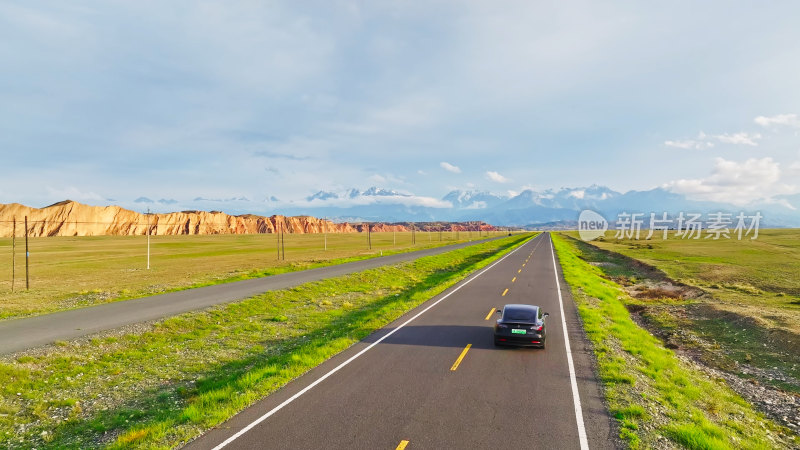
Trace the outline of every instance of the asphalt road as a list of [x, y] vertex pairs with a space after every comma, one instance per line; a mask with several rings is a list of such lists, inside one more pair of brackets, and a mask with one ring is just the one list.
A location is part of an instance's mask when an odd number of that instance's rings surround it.
[[0, 321], [0, 354], [7, 354], [53, 343], [58, 340], [68, 340], [124, 326], [163, 318], [220, 304], [236, 301], [269, 291], [289, 288], [305, 283], [335, 277], [379, 267], [417, 259], [421, 257], [439, 254], [490, 240], [486, 239], [375, 258], [325, 267], [187, 290], [54, 313], [28, 318]]
[[[617, 441], [592, 366], [591, 351], [578, 320], [576, 309], [562, 278], [557, 288], [556, 267], [549, 234], [543, 234], [522, 246], [499, 261], [424, 304], [187, 445], [192, 450], [219, 448], [234, 449], [460, 449], [464, 448], [547, 449], [614, 448]], [[549, 313], [546, 349], [494, 348], [491, 328], [497, 316], [491, 309], [509, 303], [539, 304]]]

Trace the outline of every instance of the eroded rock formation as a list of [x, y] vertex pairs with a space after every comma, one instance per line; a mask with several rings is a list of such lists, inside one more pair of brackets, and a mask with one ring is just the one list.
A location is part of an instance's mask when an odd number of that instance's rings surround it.
[[394, 224], [378, 223], [337, 223], [309, 216], [290, 217], [279, 215], [267, 217], [247, 214], [237, 216], [215, 211], [186, 211], [163, 214], [143, 214], [116, 206], [98, 207], [67, 200], [42, 208], [35, 208], [15, 203], [9, 204], [0, 204], [0, 237], [10, 237], [14, 231], [13, 221], [16, 220], [16, 236], [24, 236], [24, 217], [28, 217], [28, 235], [32, 237], [51, 236], [146, 235], [149, 227], [151, 235], [241, 234], [274, 233], [279, 232], [303, 234], [308, 233], [342, 233], [367, 232], [368, 228], [373, 232], [409, 231], [413, 228], [418, 231], [488, 231], [496, 228], [481, 222], [451, 223], [444, 222], [412, 224], [408, 222]]

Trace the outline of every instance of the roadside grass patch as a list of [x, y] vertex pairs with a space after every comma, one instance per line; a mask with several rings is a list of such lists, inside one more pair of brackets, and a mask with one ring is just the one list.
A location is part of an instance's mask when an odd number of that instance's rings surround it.
[[[285, 234], [286, 261], [276, 259], [276, 234], [151, 236], [151, 270], [146, 270], [146, 237], [140, 236], [30, 237], [30, 290], [24, 289], [24, 275], [17, 269], [16, 289], [12, 293], [10, 278], [12, 259], [0, 259], [0, 273], [8, 273], [9, 277], [0, 279], [0, 319], [17, 318], [199, 287], [267, 276], [441, 246], [478, 238], [478, 234], [416, 232], [416, 242], [412, 241], [410, 232], [394, 233], [372, 233], [372, 250], [368, 247], [365, 233], [331, 233], [326, 237], [321, 234]], [[0, 254], [11, 254], [11, 238], [0, 238]], [[17, 265], [23, 257], [17, 238]], [[498, 237], [498, 232], [484, 233], [479, 238]]]
[[566, 281], [570, 286], [587, 334], [593, 345], [610, 410], [620, 424], [620, 436], [632, 448], [664, 447], [664, 440], [692, 449], [739, 448], [792, 448], [800, 443], [790, 431], [767, 420], [736, 394], [723, 382], [709, 378], [691, 364], [679, 358], [656, 338], [633, 321], [625, 303], [634, 302], [618, 284], [606, 278], [599, 268], [581, 259], [582, 252], [574, 240], [554, 234], [553, 240]]
[[800, 411], [796, 406], [800, 387], [800, 304], [797, 300], [800, 289], [800, 237], [795, 229], [767, 229], [760, 232], [757, 240], [696, 240], [676, 238], [672, 232], [666, 240], [654, 242], [653, 249], [644, 249], [629, 245], [630, 240], [606, 240], [579, 245], [592, 261], [596, 252], [611, 252], [654, 267], [675, 281], [702, 289], [706, 293], [682, 303], [668, 303], [662, 299], [652, 302], [643, 298], [641, 303], [626, 302], [635, 319], [662, 340], [668, 348], [675, 349], [728, 381], [736, 391], [773, 420], [800, 434]]
[[[334, 279], [311, 283], [287, 290], [270, 292], [239, 302], [169, 318], [152, 324], [147, 330], [111, 337], [98, 336], [28, 353], [33, 359], [23, 364], [10, 356], [0, 363], [0, 409], [11, 413], [0, 414], [0, 447], [73, 448], [172, 448], [181, 445], [228, 418], [348, 347], [531, 238], [530, 234], [505, 238], [395, 266], [383, 267]], [[331, 303], [320, 307], [321, 298]]]

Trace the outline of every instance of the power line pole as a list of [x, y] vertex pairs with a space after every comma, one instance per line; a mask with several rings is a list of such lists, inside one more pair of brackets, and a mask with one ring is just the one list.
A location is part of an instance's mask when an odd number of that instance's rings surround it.
[[370, 251], [372, 247], [371, 244], [371, 224], [369, 223], [367, 223], [368, 231], [368, 244]]
[[15, 245], [16, 239], [16, 218], [14, 215], [13, 219], [12, 232], [12, 279], [11, 290], [13, 294], [15, 285], [15, 253], [16, 243]]
[[326, 217], [323, 230], [324, 232], [324, 250], [328, 251], [327, 250], [327, 233], [328, 221], [327, 217]]
[[147, 215], [147, 228], [146, 233], [147, 231], [147, 270], [150, 270], [150, 209], [148, 206]]
[[29, 290], [29, 256], [28, 233], [28, 218], [29, 217], [25, 216], [25, 239], [26, 261], [26, 290]]
[[285, 233], [282, 226], [281, 239], [281, 246], [282, 260], [285, 260]]

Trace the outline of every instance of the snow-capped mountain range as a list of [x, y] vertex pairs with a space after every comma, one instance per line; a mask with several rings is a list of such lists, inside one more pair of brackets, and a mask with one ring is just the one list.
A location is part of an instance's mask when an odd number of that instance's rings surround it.
[[695, 201], [662, 188], [643, 191], [616, 192], [604, 186], [592, 185], [587, 187], [552, 189], [540, 191], [526, 190], [512, 196], [486, 192], [453, 190], [440, 199], [418, 196], [412, 193], [372, 187], [365, 190], [351, 189], [340, 191], [319, 191], [305, 198], [305, 202], [279, 207], [278, 213], [292, 215], [306, 214], [338, 220], [397, 221], [462, 221], [481, 220], [495, 225], [510, 226], [530, 226], [538, 224], [575, 222], [581, 210], [591, 209], [600, 213], [611, 222], [621, 213], [651, 213], [676, 215], [681, 212], [706, 214], [719, 212], [736, 214], [740, 212], [751, 214], [758, 210], [763, 216], [762, 226], [785, 227], [796, 227], [800, 226], [800, 203], [800, 195], [785, 196], [775, 201], [752, 205], [740, 206], [723, 203]]

